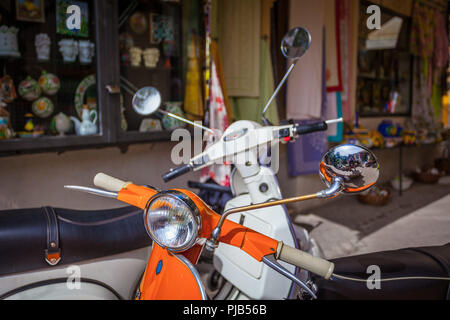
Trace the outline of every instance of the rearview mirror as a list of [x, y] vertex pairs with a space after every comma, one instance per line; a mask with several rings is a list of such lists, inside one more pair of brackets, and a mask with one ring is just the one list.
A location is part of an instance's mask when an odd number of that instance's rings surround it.
[[329, 150], [323, 157], [320, 163], [319, 170], [320, 177], [325, 184], [330, 188], [337, 180], [341, 186], [341, 191], [345, 193], [360, 193], [372, 187], [378, 179], [379, 175], [379, 164], [374, 154], [369, 150], [360, 146], [346, 144], [348, 145], [340, 145]]
[[158, 110], [161, 104], [161, 96], [159, 92], [156, 88], [152, 87], [143, 87], [136, 92], [133, 97], [132, 102], [133, 109], [140, 115], [148, 115], [152, 114]]
[[309, 48], [311, 43], [311, 36], [308, 30], [304, 28], [300, 27], [295, 28], [290, 30], [283, 38], [281, 44], [281, 51], [284, 57], [296, 60], [303, 56]]

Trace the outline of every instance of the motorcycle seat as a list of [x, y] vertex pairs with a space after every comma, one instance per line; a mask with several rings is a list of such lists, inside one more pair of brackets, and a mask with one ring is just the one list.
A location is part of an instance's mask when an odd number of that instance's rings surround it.
[[107, 256], [126, 252], [149, 246], [152, 242], [145, 229], [142, 214], [142, 210], [134, 207], [125, 207], [114, 209], [90, 211], [85, 211], [46, 207], [44, 208], [18, 209], [0, 211], [0, 276], [52, 267], [46, 260], [46, 251], [53, 250], [59, 253], [59, 259], [58, 266]]
[[[333, 276], [329, 281], [315, 276], [314, 280], [318, 288], [318, 298], [328, 300], [339, 300], [343, 299], [360, 300], [443, 300], [450, 298], [450, 281], [446, 280], [424, 279], [404, 279], [379, 282], [379, 289], [375, 285], [374, 279], [376, 274], [372, 266], [379, 267], [381, 279], [386, 279], [412, 277], [450, 277], [450, 243], [443, 246], [415, 248], [410, 248], [392, 251], [379, 252], [331, 260], [335, 265], [334, 273], [341, 276], [363, 279], [367, 282], [360, 282], [339, 278]], [[369, 290], [368, 281], [371, 288]]]

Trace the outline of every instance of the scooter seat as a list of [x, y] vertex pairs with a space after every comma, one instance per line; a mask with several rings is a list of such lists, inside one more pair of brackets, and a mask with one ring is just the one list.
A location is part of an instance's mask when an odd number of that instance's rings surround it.
[[379, 282], [379, 287], [375, 287], [376, 267], [379, 267], [381, 279], [413, 277], [450, 277], [450, 243], [443, 246], [435, 247], [409, 248], [393, 251], [379, 252], [331, 260], [335, 265], [334, 273], [342, 276], [367, 280], [369, 282], [360, 282], [334, 277], [329, 280], [325, 280], [317, 277], [314, 280], [319, 289], [317, 298], [328, 300], [339, 300], [343, 299], [360, 300], [443, 300], [450, 298], [450, 281], [446, 280], [424, 279], [405, 279]]
[[[57, 265], [69, 264], [126, 252], [145, 247], [151, 245], [152, 241], [146, 232], [143, 221], [142, 210], [132, 207], [94, 211], [83, 211], [46, 207], [48, 208], [17, 209], [0, 211], [0, 276], [52, 267], [46, 260], [48, 249], [58, 251], [60, 259]], [[48, 238], [52, 238], [51, 243]]]

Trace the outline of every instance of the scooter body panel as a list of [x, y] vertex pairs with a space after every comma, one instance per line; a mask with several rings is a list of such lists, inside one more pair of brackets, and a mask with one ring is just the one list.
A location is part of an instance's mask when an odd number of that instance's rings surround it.
[[[246, 295], [253, 299], [279, 299], [288, 298], [291, 287], [291, 281], [268, 267], [261, 262], [255, 260], [238, 248], [222, 243], [221, 242], [215, 252], [214, 259], [214, 266], [225, 278]], [[294, 240], [289, 227], [289, 222], [286, 218], [286, 214], [282, 206], [273, 207], [229, 215], [228, 219], [237, 223], [241, 223], [245, 226], [275, 239], [280, 240], [289, 245], [295, 247]], [[229, 201], [226, 206], [226, 209], [250, 204], [251, 200], [249, 195], [241, 195]], [[295, 267], [284, 263], [280, 263], [291, 272], [295, 274]]]
[[[15, 290], [15, 293], [7, 296], [8, 299], [22, 299], [63, 300], [92, 299], [96, 300], [115, 299], [119, 299], [112, 291], [98, 284], [83, 281], [83, 279], [91, 279], [106, 285], [111, 288], [123, 298], [126, 299], [134, 298], [135, 290], [142, 275], [149, 257], [150, 247], [149, 247], [99, 259], [60, 266], [56, 266], [50, 269], [38, 270], [30, 272], [13, 274], [0, 277], [0, 297]], [[56, 279], [62, 279], [58, 283], [48, 284]], [[79, 287], [77, 285], [78, 277], [80, 277]], [[40, 283], [40, 285], [34, 285]]]

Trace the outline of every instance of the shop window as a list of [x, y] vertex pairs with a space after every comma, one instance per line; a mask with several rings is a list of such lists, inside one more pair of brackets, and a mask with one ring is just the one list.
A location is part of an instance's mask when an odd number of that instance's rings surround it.
[[371, 3], [361, 2], [360, 10], [358, 47], [357, 109], [360, 116], [405, 116], [410, 114], [412, 98], [412, 56], [409, 51], [410, 18], [406, 17], [384, 8], [381, 9], [381, 28], [372, 30], [367, 27], [366, 22], [368, 16], [366, 12], [367, 7]]

